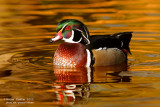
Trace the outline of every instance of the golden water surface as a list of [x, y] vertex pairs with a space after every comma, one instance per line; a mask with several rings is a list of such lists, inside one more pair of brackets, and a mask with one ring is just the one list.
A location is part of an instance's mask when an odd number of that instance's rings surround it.
[[[160, 0], [0, 0], [0, 107], [54, 107], [65, 106], [82, 107], [80, 106], [89, 107], [147, 107], [160, 107]], [[56, 26], [58, 22], [64, 19], [69, 19], [67, 18], [77, 19], [85, 23], [89, 30], [91, 35], [109, 34], [126, 31], [133, 31], [133, 36], [130, 45], [130, 47], [132, 54], [128, 56], [128, 63], [124, 64], [105, 67], [86, 68], [70, 69], [60, 68], [52, 66], [52, 58], [56, 49], [62, 41], [53, 43], [53, 44], [48, 43], [49, 39], [56, 34]]]

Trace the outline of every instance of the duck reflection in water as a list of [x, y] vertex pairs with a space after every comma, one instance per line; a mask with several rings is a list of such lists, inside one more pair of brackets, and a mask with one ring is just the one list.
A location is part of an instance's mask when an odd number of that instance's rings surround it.
[[91, 68], [85, 68], [87, 67], [81, 68], [70, 68], [54, 66], [54, 73], [57, 78], [58, 79], [54, 82], [54, 86], [56, 89], [56, 91], [55, 91], [57, 95], [58, 104], [74, 104], [82, 100], [88, 101], [87, 100], [88, 98], [90, 93], [89, 92], [89, 85], [91, 81]]
[[127, 72], [127, 65], [126, 63], [122, 63], [122, 64], [115, 65], [103, 67], [97, 67], [91, 68], [87, 67], [77, 68], [68, 68], [64, 67], [56, 66], [53, 67], [54, 73], [57, 79], [54, 82], [54, 84], [55, 92], [57, 96], [57, 102], [55, 102], [59, 105], [67, 104], [68, 105], [79, 104], [83, 104], [87, 103], [88, 100], [91, 93], [90, 92], [90, 85], [95, 84], [107, 83], [124, 82], [128, 82], [130, 81], [130, 77], [129, 76], [125, 76], [119, 75], [122, 71]]

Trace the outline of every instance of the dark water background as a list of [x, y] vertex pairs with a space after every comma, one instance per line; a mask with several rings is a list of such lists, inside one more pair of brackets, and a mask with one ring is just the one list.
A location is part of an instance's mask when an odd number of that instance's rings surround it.
[[[160, 106], [160, 0], [81, 0], [0, 0], [0, 107], [39, 107], [68, 106], [79, 107], [83, 106], [88, 107], [132, 107], [136, 106], [141, 107], [156, 107]], [[96, 34], [108, 34], [126, 31], [134, 31], [130, 46], [132, 55], [129, 55], [127, 67], [125, 64], [105, 67], [98, 67], [91, 69], [81, 68], [83, 69], [67, 69], [53, 68], [52, 63], [52, 57], [54, 53], [61, 41], [53, 44], [48, 43], [49, 39], [56, 34], [56, 26], [59, 21], [69, 18], [80, 20], [86, 24], [89, 30], [91, 35]]]

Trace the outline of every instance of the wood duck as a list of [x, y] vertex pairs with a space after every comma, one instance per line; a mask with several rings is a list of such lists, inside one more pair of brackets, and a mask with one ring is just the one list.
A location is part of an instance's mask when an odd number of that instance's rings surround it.
[[127, 54], [130, 53], [129, 44], [130, 41], [132, 36], [132, 32], [124, 32], [118, 33], [111, 35], [94, 35], [90, 36], [87, 27], [81, 22], [77, 20], [73, 19], [66, 19], [57, 24], [57, 33], [55, 37], [50, 40], [50, 42], [54, 42], [59, 40], [61, 39], [65, 41], [64, 43], [60, 44], [60, 45], [56, 51], [53, 58], [53, 63], [54, 65], [70, 67], [82, 67], [99, 66], [103, 66], [119, 64], [123, 62], [127, 61]]

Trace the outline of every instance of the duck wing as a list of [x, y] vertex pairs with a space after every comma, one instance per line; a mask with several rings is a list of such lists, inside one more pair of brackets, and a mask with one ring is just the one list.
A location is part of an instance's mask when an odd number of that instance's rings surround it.
[[89, 47], [92, 51], [92, 49], [107, 48], [114, 48], [125, 49], [131, 54], [129, 47], [129, 44], [132, 36], [132, 32], [119, 32], [121, 33], [117, 33], [112, 35], [94, 35], [90, 36], [90, 41], [91, 43]]

